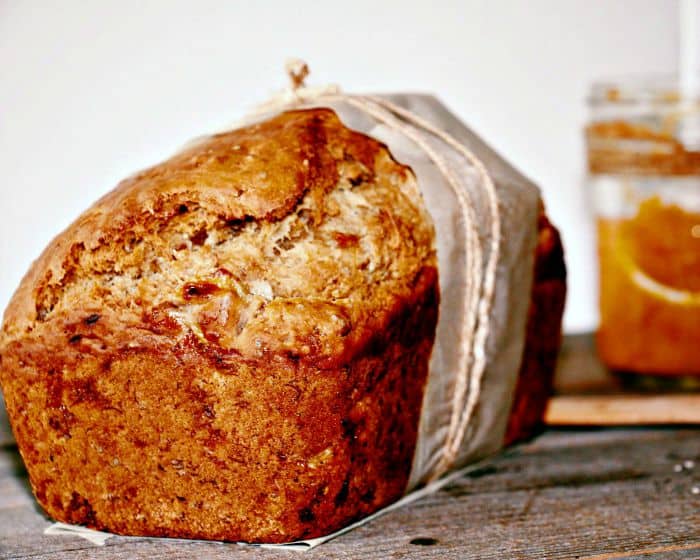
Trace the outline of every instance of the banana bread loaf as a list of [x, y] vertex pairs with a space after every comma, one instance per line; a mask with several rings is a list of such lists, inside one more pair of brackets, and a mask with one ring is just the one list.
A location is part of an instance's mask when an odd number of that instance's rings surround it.
[[[259, 542], [282, 542], [325, 535], [398, 499], [406, 491], [437, 320], [439, 293], [434, 230], [411, 169], [394, 161], [384, 144], [346, 128], [331, 109], [288, 111], [259, 124], [210, 137], [173, 158], [127, 180], [93, 206], [51, 243], [27, 274], [6, 311], [0, 339], [0, 379], [11, 423], [38, 502], [53, 519], [122, 534]], [[529, 435], [540, 419], [559, 339], [563, 278], [551, 294], [536, 277], [520, 383], [507, 436], [509, 441]], [[562, 261], [555, 244], [542, 233], [536, 263]], [[542, 216], [541, 231], [555, 232]]]
[[383, 144], [345, 128], [331, 110], [288, 112], [264, 123], [214, 137], [122, 183], [55, 239], [28, 273], [6, 312], [0, 346], [2, 385], [12, 426], [37, 499], [52, 518], [124, 534], [273, 542], [325, 534], [398, 498], [405, 491], [437, 316], [438, 289], [433, 230], [411, 170], [395, 162]]

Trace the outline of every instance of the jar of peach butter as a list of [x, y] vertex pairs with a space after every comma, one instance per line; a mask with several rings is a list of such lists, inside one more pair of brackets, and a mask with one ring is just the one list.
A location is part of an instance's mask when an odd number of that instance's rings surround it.
[[672, 80], [655, 79], [620, 81], [594, 84], [589, 100], [591, 119], [585, 130], [588, 161], [588, 178], [596, 212], [598, 241], [600, 326], [597, 335], [598, 351], [604, 363], [613, 370], [671, 376], [700, 375], [700, 100], [679, 94]]

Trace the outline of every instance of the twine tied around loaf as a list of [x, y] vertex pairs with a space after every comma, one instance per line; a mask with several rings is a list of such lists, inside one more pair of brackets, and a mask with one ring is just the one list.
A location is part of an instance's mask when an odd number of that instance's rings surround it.
[[[500, 255], [502, 234], [498, 197], [494, 183], [484, 165], [472, 152], [450, 135], [416, 114], [383, 98], [342, 93], [338, 86], [307, 87], [305, 81], [310, 72], [307, 63], [298, 59], [291, 59], [284, 65], [291, 83], [290, 88], [278, 94], [255, 110], [253, 115], [294, 108], [306, 104], [321, 104], [325, 102], [344, 102], [367, 114], [391, 129], [400, 133], [420, 147], [436, 166], [456, 196], [463, 213], [468, 219], [462, 220], [466, 242], [466, 259], [467, 295], [464, 299], [464, 321], [460, 332], [461, 350], [458, 372], [452, 397], [450, 420], [440, 458], [430, 472], [428, 480], [439, 478], [455, 464], [479, 399], [482, 381], [487, 364], [486, 348], [490, 327], [490, 317], [493, 306], [496, 282], [496, 270]], [[485, 267], [483, 257], [486, 248], [477, 228], [476, 207], [468, 191], [462, 187], [448, 161], [417, 130], [424, 132], [458, 152], [477, 173], [487, 196], [491, 226], [488, 258]]]
[[305, 87], [305, 80], [310, 72], [307, 64], [302, 59], [290, 58], [285, 64], [285, 69], [291, 82], [291, 87], [294, 92], [299, 89]]

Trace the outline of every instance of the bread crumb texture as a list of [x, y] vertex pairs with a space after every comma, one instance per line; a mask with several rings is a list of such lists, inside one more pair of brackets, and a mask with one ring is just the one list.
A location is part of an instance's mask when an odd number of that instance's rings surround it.
[[124, 534], [278, 543], [327, 534], [396, 500], [405, 490], [414, 449], [421, 402], [435, 330], [439, 294], [433, 228], [411, 170], [393, 160], [385, 145], [344, 127], [331, 109], [289, 111], [259, 124], [210, 137], [165, 162], [127, 179], [93, 206], [49, 245], [27, 274], [6, 311], [0, 339], [0, 377], [9, 415], [37, 500], [54, 519]]

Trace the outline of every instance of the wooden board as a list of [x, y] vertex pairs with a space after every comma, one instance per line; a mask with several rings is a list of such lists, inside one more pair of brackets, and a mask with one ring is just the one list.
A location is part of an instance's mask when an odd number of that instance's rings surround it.
[[700, 558], [700, 428], [687, 427], [551, 429], [536, 439], [494, 459], [485, 466], [431, 496], [385, 516], [307, 553], [281, 552], [219, 544], [115, 537], [102, 549], [76, 537], [46, 536], [42, 532], [52, 522], [44, 517], [32, 497], [24, 467], [12, 440], [0, 401], [0, 559], [70, 560], [85, 559], [121, 560], [128, 559], [319, 559], [324, 558], [501, 560], [508, 558], [606, 560], [687, 560]]
[[596, 356], [593, 337], [589, 334], [565, 337], [555, 379], [555, 395], [550, 401], [546, 415], [546, 422], [550, 425], [613, 425], [700, 424], [700, 378], [687, 377], [681, 380], [677, 378], [614, 374], [607, 370]]
[[[24, 469], [14, 446], [0, 449], [0, 558], [7, 559], [236, 559], [305, 559], [336, 558], [397, 559], [401, 558], [498, 560], [507, 558], [548, 559], [691, 559], [700, 557], [700, 495], [692, 494], [693, 485], [700, 485], [700, 429], [652, 429], [556, 430], [548, 432], [518, 450], [494, 459], [489, 465], [424, 500], [392, 513], [307, 553], [269, 551], [228, 545], [113, 538], [101, 549], [80, 538], [42, 535], [50, 521], [42, 516], [30, 494]], [[674, 466], [691, 459], [699, 466], [676, 473]]]

